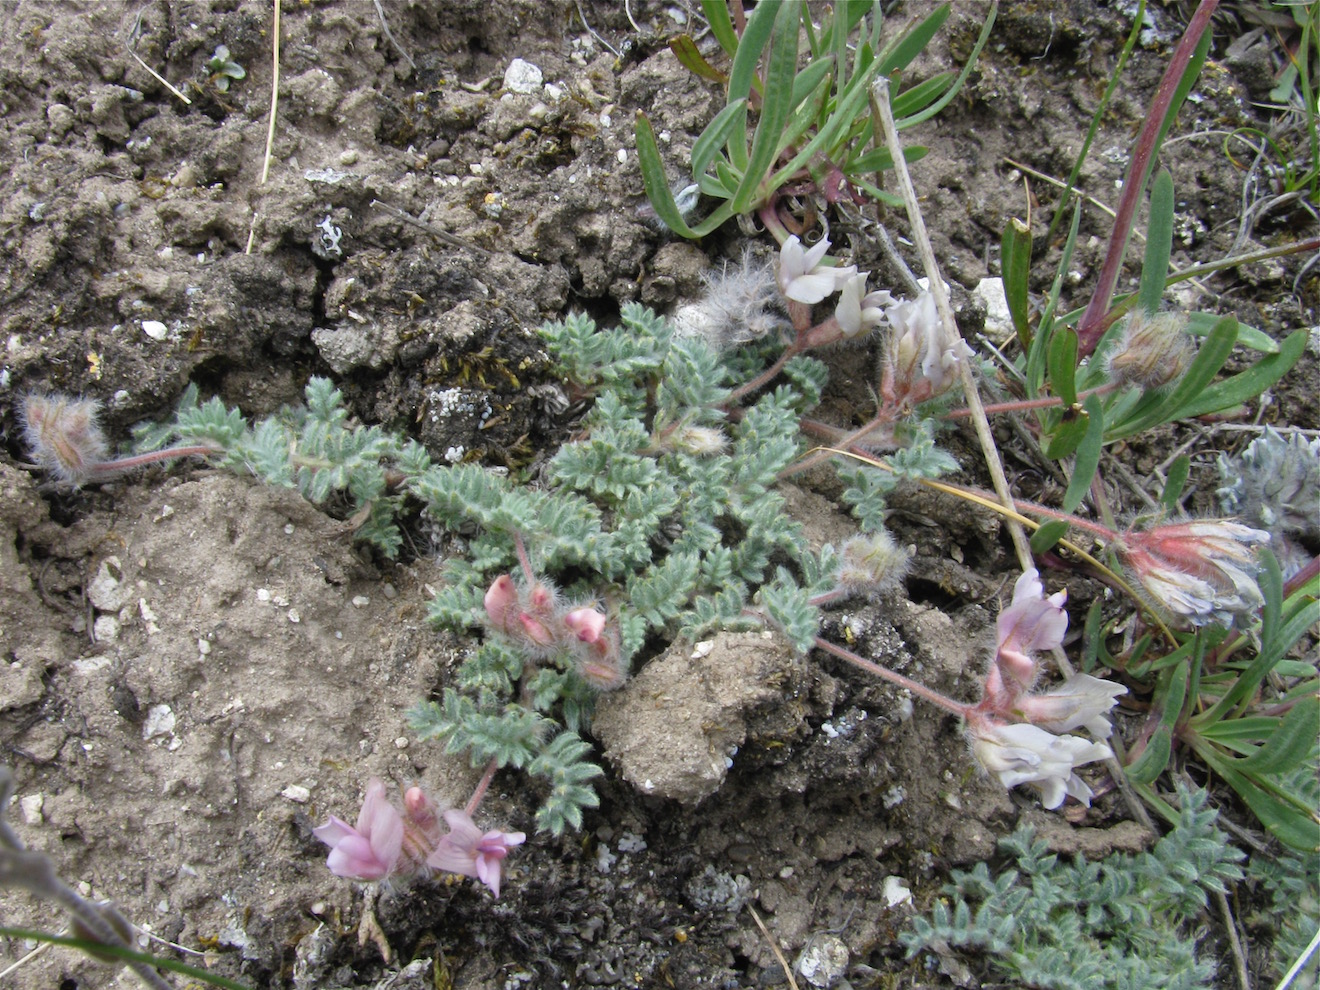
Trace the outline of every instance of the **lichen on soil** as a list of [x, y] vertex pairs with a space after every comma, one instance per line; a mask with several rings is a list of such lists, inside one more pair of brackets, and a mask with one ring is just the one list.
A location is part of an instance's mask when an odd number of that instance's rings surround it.
[[[190, 380], [251, 416], [297, 401], [310, 374], [332, 375], [361, 420], [421, 439], [435, 458], [532, 468], [571, 433], [577, 408], [539, 345], [535, 327], [584, 309], [608, 324], [627, 300], [666, 310], [697, 293], [702, 272], [739, 256], [748, 237], [730, 225], [695, 245], [665, 234], [646, 212], [631, 123], [649, 113], [676, 182], [722, 95], [681, 68], [665, 41], [696, 14], [685, 0], [610, 2], [284, 2], [278, 116], [269, 176], [261, 175], [270, 100], [271, 4], [254, 0], [144, 4], [21, 1], [7, 7], [0, 41], [0, 743], [19, 783], [15, 828], [88, 897], [111, 898], [143, 928], [142, 947], [202, 952], [216, 972], [263, 987], [434, 986], [438, 971], [464, 990], [517, 986], [666, 986], [680, 989], [773, 986], [784, 973], [750, 908], [790, 959], [826, 934], [842, 945], [853, 985], [940, 986], [943, 978], [904, 961], [895, 936], [915, 906], [887, 897], [895, 876], [926, 906], [950, 868], [993, 854], [996, 838], [1031, 821], [1059, 849], [1096, 856], [1149, 840], [1112, 793], [1066, 817], [1046, 813], [974, 772], [956, 721], [891, 688], [817, 657], [723, 636], [704, 658], [675, 644], [655, 664], [669, 664], [692, 695], [675, 710], [647, 703], [645, 670], [633, 695], [603, 711], [599, 753], [609, 771], [582, 831], [533, 838], [509, 860], [499, 901], [478, 885], [439, 878], [377, 891], [332, 877], [311, 828], [331, 813], [351, 818], [372, 775], [462, 804], [479, 774], [407, 732], [405, 711], [440, 688], [471, 644], [431, 630], [423, 620], [438, 549], [419, 533], [399, 564], [370, 556], [346, 524], [292, 493], [190, 465], [154, 470], [80, 493], [53, 492], [16, 467], [24, 458], [13, 408], [31, 389], [97, 396], [119, 441], [129, 426], [166, 415]], [[1009, 5], [964, 93], [937, 118], [904, 136], [932, 149], [912, 170], [965, 333], [974, 338], [985, 317], [966, 291], [995, 272], [1003, 224], [1054, 203], [1006, 159], [1066, 177], [1129, 26], [1124, 4]], [[905, 592], [831, 615], [825, 632], [956, 697], [972, 698], [992, 642], [993, 611], [1015, 574], [998, 525], [941, 500], [898, 497], [893, 528], [922, 561]], [[1238, 236], [1242, 173], [1214, 139], [1180, 140], [1164, 157], [1175, 175], [1181, 236], [1174, 261], [1189, 263], [1287, 236], [1306, 214], [1273, 214], [1245, 240]], [[1136, 52], [1080, 180], [1083, 190], [1109, 202], [1178, 30], [1177, 6], [1151, 6], [1164, 32]], [[1219, 310], [1276, 334], [1316, 325], [1315, 273], [1294, 292], [1291, 261], [1253, 267], [1215, 282]], [[1258, 56], [1224, 57], [1221, 39], [1175, 134], [1260, 124]], [[10, 987], [98, 988], [134, 979], [65, 949], [51, 949], [7, 977]], [[859, 347], [834, 354], [825, 407], [843, 425], [865, 408], [873, 356]], [[912, 79], [961, 64], [987, 11], [981, 2], [958, 3]], [[1263, 419], [1320, 427], [1315, 354], [1277, 388]], [[512, 772], [499, 774], [481, 814], [504, 827], [534, 832], [535, 786]], [[822, 539], [848, 525], [823, 472], [793, 499]], [[59, 930], [63, 921], [30, 897], [0, 892], [4, 924]], [[1187, 437], [1173, 428], [1118, 453], [1137, 475], [1144, 475]], [[1074, 266], [1087, 285], [1103, 250], [1107, 219], [1085, 212]], [[898, 285], [866, 230], [835, 229], [861, 266]], [[1054, 483], [1003, 434], [1011, 474], [1035, 496]], [[504, 89], [507, 66], [517, 57], [541, 69], [543, 83], [529, 93]], [[247, 71], [221, 91], [207, 66], [219, 44]], [[927, 0], [895, 5], [894, 24], [929, 13]], [[142, 69], [136, 55], [191, 98], [188, 106]], [[1192, 483], [1213, 492], [1212, 461], [1194, 464]], [[0, 939], [0, 968], [32, 947]], [[693, 760], [681, 767], [664, 752], [677, 738]]]

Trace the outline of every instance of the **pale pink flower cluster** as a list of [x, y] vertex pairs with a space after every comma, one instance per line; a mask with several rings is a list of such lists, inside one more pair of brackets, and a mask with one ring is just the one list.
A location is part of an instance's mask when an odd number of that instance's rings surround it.
[[973, 352], [961, 338], [947, 340], [934, 297], [929, 291], [924, 291], [914, 300], [900, 300], [886, 310], [891, 326], [881, 384], [882, 395], [886, 402], [895, 406], [914, 405], [945, 392], [954, 384], [959, 361], [970, 357]]
[[997, 618], [997, 652], [986, 678], [981, 702], [967, 714], [967, 727], [974, 756], [986, 770], [996, 775], [1007, 789], [1025, 783], [1037, 790], [1045, 809], [1057, 808], [1068, 795], [1088, 805], [1093, 792], [1074, 771], [1079, 766], [1113, 756], [1107, 744], [1066, 734], [1069, 730], [1084, 727], [1101, 740], [1109, 737], [1111, 728], [1106, 716], [1126, 687], [1084, 674], [1075, 675], [1055, 689], [1041, 693], [1030, 693], [1038, 673], [1033, 653], [1061, 646], [1068, 624], [1065, 591], [1046, 597], [1035, 569], [1026, 571], [1016, 583], [1013, 601]]
[[617, 630], [607, 625], [607, 617], [592, 605], [565, 605], [556, 590], [545, 581], [539, 579], [528, 587], [507, 574], [496, 577], [484, 598], [487, 626], [511, 639], [531, 658], [568, 655], [574, 658], [578, 673], [590, 684], [600, 690], [611, 690], [621, 686], [625, 679]]
[[1116, 550], [1147, 591], [1159, 602], [1187, 624], [1200, 625], [1215, 622], [1228, 626], [1238, 617], [1250, 615], [1264, 603], [1256, 578], [1256, 546], [1270, 542], [1270, 533], [1228, 520], [1208, 519], [1153, 527], [1146, 531], [1125, 533]]
[[416, 786], [404, 793], [404, 810], [401, 814], [387, 798], [383, 782], [375, 778], [369, 781], [356, 827], [331, 815], [328, 823], [313, 830], [314, 835], [331, 848], [326, 864], [335, 875], [350, 879], [373, 881], [435, 869], [476, 878], [499, 898], [502, 862], [510, 850], [527, 839], [523, 832], [479, 831], [466, 811], [453, 809], [442, 812], [448, 832], [440, 825], [437, 805]]

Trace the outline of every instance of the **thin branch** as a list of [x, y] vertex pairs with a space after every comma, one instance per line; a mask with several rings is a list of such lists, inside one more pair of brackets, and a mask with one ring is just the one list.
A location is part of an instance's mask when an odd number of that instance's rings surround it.
[[[943, 279], [928, 236], [915, 190], [909, 174], [889, 102], [889, 79], [881, 77], [872, 84], [870, 98], [873, 114], [881, 121], [892, 158], [898, 188], [905, 202], [914, 240], [919, 250], [947, 339], [952, 340], [960, 337]], [[1014, 510], [1014, 503], [972, 372], [970, 361], [963, 359], [958, 362], [967, 402], [995, 489], [1003, 505], [1010, 510]], [[1028, 540], [1021, 526], [1011, 519], [1007, 524], [1023, 571], [1033, 568], [1034, 564]]]

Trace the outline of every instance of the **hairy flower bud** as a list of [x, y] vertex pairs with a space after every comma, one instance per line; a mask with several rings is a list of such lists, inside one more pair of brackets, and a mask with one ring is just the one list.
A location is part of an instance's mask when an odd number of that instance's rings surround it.
[[1255, 546], [1269, 542], [1271, 534], [1229, 520], [1209, 519], [1153, 527], [1145, 531], [1126, 532], [1116, 548], [1125, 564], [1130, 567], [1146, 590], [1161, 604], [1194, 626], [1217, 622], [1228, 625], [1238, 616], [1249, 615], [1264, 602], [1254, 576], [1257, 569]]
[[876, 592], [895, 585], [905, 576], [910, 558], [910, 551], [897, 545], [886, 530], [854, 536], [845, 542], [840, 551], [839, 564], [835, 572], [836, 583], [854, 593]]
[[108, 455], [108, 445], [97, 421], [100, 405], [93, 400], [77, 399], [64, 395], [31, 393], [23, 399], [20, 411], [24, 439], [35, 462], [60, 484], [77, 487], [89, 480], [96, 466], [105, 462]]
[[1120, 341], [1107, 357], [1107, 369], [1112, 380], [1125, 385], [1135, 385], [1146, 390], [1152, 390], [1168, 384], [1181, 376], [1190, 364], [1195, 352], [1192, 339], [1186, 331], [1187, 319], [1185, 315], [1171, 312], [1150, 314], [1138, 309], [1130, 315]]

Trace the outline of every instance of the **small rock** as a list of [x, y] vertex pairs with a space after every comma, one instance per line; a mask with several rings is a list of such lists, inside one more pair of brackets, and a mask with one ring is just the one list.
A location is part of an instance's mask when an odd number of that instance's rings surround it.
[[39, 793], [25, 796], [19, 801], [24, 822], [29, 825], [41, 825], [44, 820], [43, 816], [44, 794]]
[[849, 952], [845, 944], [837, 936], [830, 934], [822, 934], [813, 938], [807, 945], [797, 960], [796, 968], [806, 981], [815, 987], [828, 988], [834, 986], [845, 974], [849, 960]]
[[169, 705], [162, 704], [152, 706], [149, 710], [143, 724], [143, 740], [149, 740], [155, 737], [172, 734], [176, 724], [176, 717]]
[[98, 643], [106, 643], [116, 641], [120, 635], [121, 627], [118, 619], [110, 615], [103, 615], [96, 618], [93, 627], [93, 638]]
[[144, 333], [151, 338], [158, 341], [164, 341], [168, 334], [168, 327], [163, 322], [152, 320], [147, 320], [142, 322], [142, 328]]
[[310, 799], [310, 792], [308, 788], [301, 785], [293, 784], [287, 786], [280, 792], [283, 797], [290, 801], [301, 804], [306, 804]]
[[124, 586], [122, 561], [116, 556], [108, 556], [101, 564], [86, 590], [87, 597], [95, 609], [104, 612], [118, 612], [127, 602], [132, 591]]
[[512, 92], [522, 94], [531, 94], [537, 92], [543, 84], [543, 74], [539, 67], [520, 58], [514, 58], [510, 64], [504, 76], [503, 87]]

